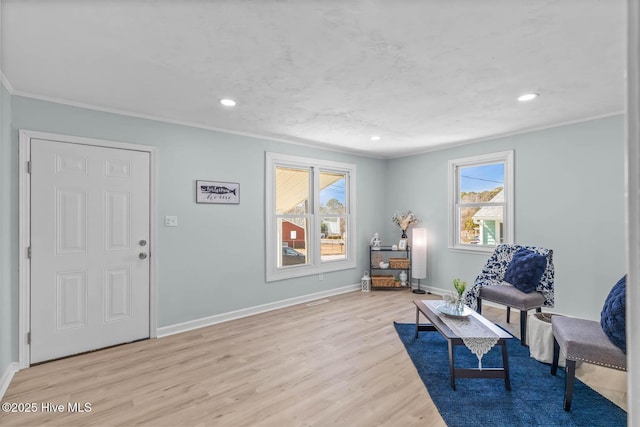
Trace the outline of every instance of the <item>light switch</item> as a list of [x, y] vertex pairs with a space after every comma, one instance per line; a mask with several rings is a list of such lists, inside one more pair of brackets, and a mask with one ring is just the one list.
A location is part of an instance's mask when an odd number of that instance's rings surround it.
[[165, 216], [165, 227], [177, 227], [178, 223], [178, 219], [177, 216]]

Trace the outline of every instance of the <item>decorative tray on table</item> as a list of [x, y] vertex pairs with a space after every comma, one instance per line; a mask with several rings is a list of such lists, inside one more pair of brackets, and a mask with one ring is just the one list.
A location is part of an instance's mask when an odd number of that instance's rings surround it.
[[443, 304], [439, 306], [438, 305], [437, 309], [439, 313], [444, 315], [448, 317], [457, 318], [465, 318], [471, 315], [471, 310], [466, 306], [464, 306], [462, 311], [458, 310], [454, 305]]

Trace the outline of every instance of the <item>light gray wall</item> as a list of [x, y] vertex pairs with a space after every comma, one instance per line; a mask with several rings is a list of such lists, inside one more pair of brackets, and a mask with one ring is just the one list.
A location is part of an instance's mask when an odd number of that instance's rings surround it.
[[[490, 255], [453, 252], [448, 249], [447, 162], [452, 159], [514, 149], [515, 156], [515, 243], [543, 246], [554, 250], [556, 312], [598, 320], [603, 303], [610, 289], [625, 272], [624, 219], [624, 116], [614, 116], [492, 140], [390, 161], [388, 167], [387, 209], [384, 214], [390, 216], [395, 209], [413, 209], [423, 221], [422, 225], [428, 229], [428, 286], [452, 291], [452, 278], [459, 277], [471, 284]], [[388, 221], [385, 235], [398, 239], [400, 231]]]
[[[376, 211], [381, 197], [379, 189], [384, 186], [384, 161], [301, 146], [130, 117], [15, 96], [12, 100], [13, 116], [11, 150], [16, 151], [18, 144], [18, 130], [23, 129], [157, 146], [159, 162], [159, 219], [169, 214], [178, 216], [178, 228], [159, 226], [158, 257], [159, 326], [165, 326], [358, 283], [367, 265], [367, 246], [371, 234], [383, 224]], [[271, 151], [316, 158], [355, 163], [357, 167], [357, 226], [358, 268], [324, 274], [324, 281], [319, 281], [318, 275], [269, 283], [265, 283], [264, 151]], [[194, 203], [195, 179], [239, 182], [241, 203], [237, 205], [203, 205]], [[14, 167], [12, 178], [17, 181], [17, 171]], [[11, 249], [17, 253], [17, 243]], [[17, 220], [10, 225], [17, 227]], [[17, 294], [13, 300], [17, 306]]]
[[[429, 232], [428, 277], [423, 284], [449, 290], [452, 277], [460, 277], [471, 283], [489, 256], [451, 252], [447, 247], [447, 160], [509, 149], [515, 149], [516, 213], [516, 242], [554, 248], [556, 272], [556, 312], [597, 319], [606, 294], [624, 271], [624, 189], [623, 166], [624, 134], [622, 115], [386, 161], [272, 141], [164, 123], [8, 95], [3, 87], [0, 150], [2, 241], [0, 248], [0, 321], [0, 369], [3, 373], [10, 361], [17, 361], [18, 253], [17, 229], [18, 225], [18, 128], [156, 146], [159, 154], [159, 217], [178, 215], [178, 228], [159, 227], [159, 327], [358, 283], [367, 265], [367, 244], [373, 232], [380, 231], [385, 245], [397, 240], [401, 234], [389, 219], [395, 210], [413, 209]], [[313, 276], [270, 283], [264, 281], [264, 151], [272, 151], [357, 164], [357, 220], [358, 268], [324, 275], [324, 282]], [[194, 200], [194, 179], [227, 180], [241, 183], [241, 205], [195, 205]]]
[[16, 182], [11, 175], [15, 158], [15, 153], [11, 146], [11, 97], [2, 83], [0, 89], [0, 243], [0, 377], [4, 374], [10, 363], [17, 360], [17, 332], [18, 328], [17, 311], [17, 303], [14, 304], [17, 291], [13, 285], [17, 283], [17, 254], [13, 252], [14, 245], [17, 245], [17, 235], [12, 228], [12, 220], [17, 217], [17, 205], [12, 205], [12, 195], [17, 193], [17, 188], [13, 188]]

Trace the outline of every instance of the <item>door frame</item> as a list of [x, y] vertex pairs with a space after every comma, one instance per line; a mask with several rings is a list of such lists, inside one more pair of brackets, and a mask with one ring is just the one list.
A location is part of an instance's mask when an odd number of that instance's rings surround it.
[[19, 328], [18, 335], [19, 369], [29, 368], [30, 364], [30, 344], [27, 339], [31, 328], [30, 315], [31, 280], [30, 273], [31, 263], [28, 254], [31, 238], [30, 234], [31, 212], [30, 200], [31, 194], [31, 176], [28, 169], [28, 163], [31, 158], [30, 143], [32, 139], [41, 139], [59, 142], [101, 147], [131, 150], [149, 153], [150, 159], [150, 186], [149, 225], [150, 229], [149, 264], [149, 334], [150, 338], [157, 338], [157, 199], [157, 155], [156, 148], [151, 146], [119, 142], [20, 129], [19, 134], [19, 310]]

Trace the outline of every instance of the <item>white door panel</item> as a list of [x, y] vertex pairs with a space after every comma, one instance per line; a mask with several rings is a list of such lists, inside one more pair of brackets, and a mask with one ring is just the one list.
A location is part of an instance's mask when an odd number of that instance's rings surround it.
[[149, 153], [136, 151], [31, 139], [31, 156], [31, 364], [52, 359], [143, 338], [149, 337], [149, 258], [140, 259], [140, 253], [147, 254], [149, 245], [139, 243], [149, 241]]

